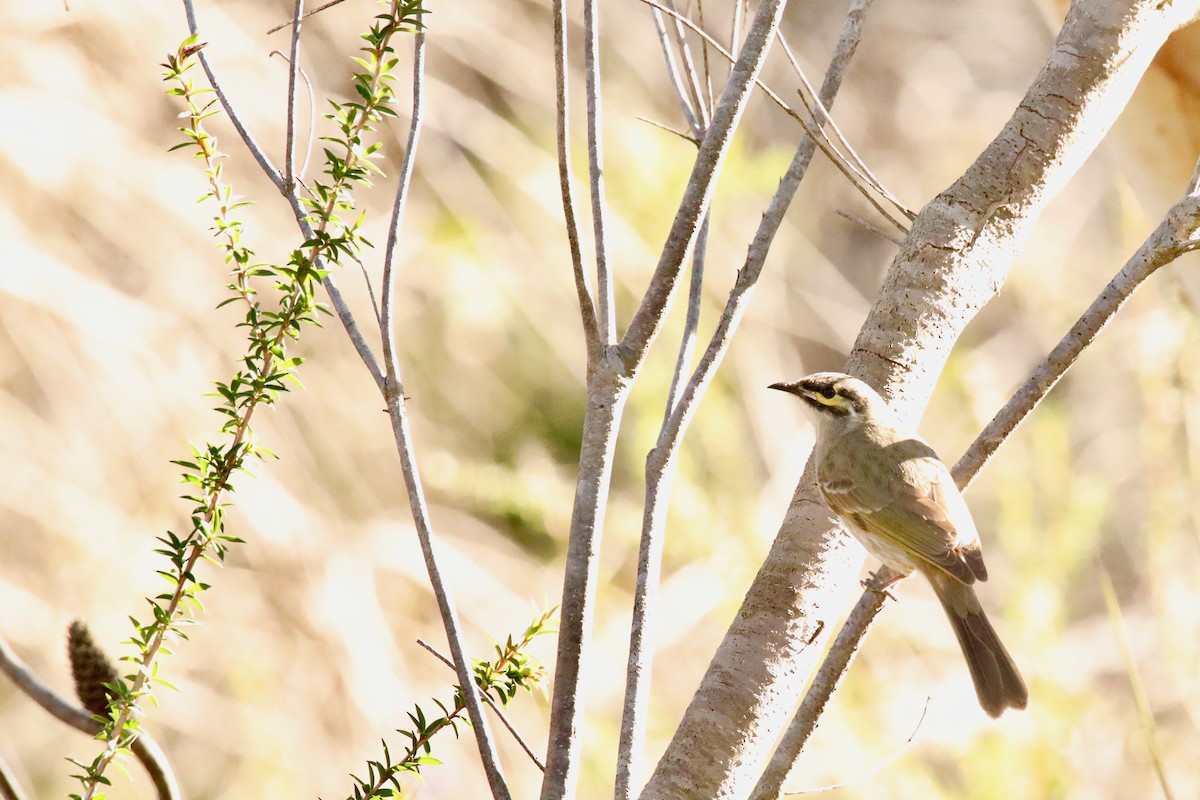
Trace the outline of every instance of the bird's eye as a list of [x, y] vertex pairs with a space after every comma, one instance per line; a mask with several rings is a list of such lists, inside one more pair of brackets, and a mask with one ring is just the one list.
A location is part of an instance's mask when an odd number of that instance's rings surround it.
[[822, 396], [827, 399], [832, 399], [835, 395], [835, 389], [831, 386], [827, 386], [818, 391]]

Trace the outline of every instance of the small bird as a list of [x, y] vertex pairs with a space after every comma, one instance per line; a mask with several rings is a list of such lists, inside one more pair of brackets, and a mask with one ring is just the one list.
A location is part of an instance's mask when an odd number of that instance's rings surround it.
[[1028, 691], [1014, 663], [982, 609], [972, 584], [988, 579], [979, 537], [969, 510], [946, 465], [918, 434], [902, 429], [894, 413], [881, 396], [863, 381], [841, 373], [822, 371], [792, 383], [774, 383], [770, 388], [798, 395], [818, 417], [815, 457], [819, 489], [830, 508], [842, 518], [865, 548], [887, 566], [906, 575], [918, 570], [931, 584], [949, 618], [967, 662], [982, 709], [995, 718], [1007, 708], [1023, 709], [1027, 706]]

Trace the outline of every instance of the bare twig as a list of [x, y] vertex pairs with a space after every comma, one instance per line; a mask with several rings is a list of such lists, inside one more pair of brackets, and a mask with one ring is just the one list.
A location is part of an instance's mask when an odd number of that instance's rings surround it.
[[[310, 119], [304, 159], [298, 171], [294, 177], [296, 183], [303, 185], [303, 180], [309, 165], [316, 132], [316, 100], [315, 93], [312, 83], [305, 70], [298, 68], [297, 72], [304, 84], [309, 97], [309, 115]], [[272, 50], [268, 56], [278, 56], [286, 62], [291, 63], [287, 55], [278, 50]]]
[[[798, 95], [809, 114], [824, 124], [818, 130], [824, 141], [845, 161], [847, 166], [863, 179], [865, 183], [887, 200], [910, 221], [915, 218], [915, 214], [896, 198], [873, 173], [846, 138], [822, 101], [780, 31], [778, 38], [788, 60], [803, 86]], [[839, 142], [835, 143], [827, 133], [831, 129]]]
[[0, 760], [0, 800], [26, 800], [24, 793], [20, 789], [7, 764], [1, 757]]
[[637, 116], [636, 119], [666, 132], [674, 135], [690, 143], [695, 146], [698, 146], [700, 140], [692, 134], [672, 128], [667, 125], [645, 117]]
[[569, 96], [567, 82], [567, 28], [565, 0], [553, 0], [552, 5], [555, 50], [556, 110], [556, 140], [560, 188], [572, 267], [585, 342], [587, 363], [589, 372], [600, 358], [601, 334], [596, 315], [596, 307], [587, 285], [580, 244], [580, 230], [575, 211], [574, 195], [571, 178], [571, 164], [569, 150]]
[[1188, 193], [1171, 208], [1157, 227], [1043, 361], [979, 435], [954, 467], [955, 478], [963, 488], [969, 485], [996, 450], [1045, 396], [1142, 283], [1159, 269], [1200, 245], [1200, 168], [1200, 161], [1189, 182]]
[[[759, 85], [758, 76], [787, 0], [767, 0], [759, 5], [754, 21], [701, 144], [696, 162], [647, 292], [632, 319], [622, 342], [627, 365], [639, 365], [654, 337], [663, 324], [663, 313], [674, 292], [682, 264], [694, 245], [701, 220], [711, 199], [715, 178], [727, 152], [729, 141], [744, 110], [753, 87]], [[668, 14], [672, 10], [658, 6]], [[764, 35], [771, 37], [762, 41]]]
[[[226, 113], [246, 146], [267, 176], [281, 192], [285, 192], [285, 182], [283, 177], [270, 160], [244, 125], [228, 97], [223, 90], [210, 64], [205, 50], [200, 50], [197, 54], [209, 82]], [[190, 34], [195, 35], [199, 33], [192, 0], [183, 0], [184, 7]]]
[[[332, 0], [304, 14], [303, 19], [306, 19], [331, 7], [339, 4], [345, 0]], [[294, 23], [291, 19], [270, 29], [265, 33], [268, 35], [274, 34]]]
[[[864, 591], [832, 644], [805, 697], [762, 774], [751, 796], [751, 800], [772, 800], [779, 797], [784, 783], [794, 763], [817, 724], [835, 690], [839, 686], [865, 635], [889, 596], [886, 592]], [[881, 582], [887, 582], [897, 575], [884, 567], [875, 573]]]
[[403, 219], [423, 117], [423, 97], [425, 50], [425, 32], [414, 34], [414, 49], [412, 116], [406, 150], [398, 181], [385, 257], [380, 313], [380, 323], [386, 372], [384, 395], [421, 550], [455, 664], [471, 724], [493, 797], [497, 800], [508, 800], [510, 794], [500, 767], [493, 740], [465, 652], [461, 627], [455, 607], [443, 580], [419, 470], [414, 457], [393, 322], [398, 234]]
[[[871, 194], [873, 187], [870, 181], [829, 144], [824, 137], [816, 132], [820, 129], [814, 125], [815, 120], [806, 119], [792, 108], [764, 83], [756, 79], [755, 84], [774, 103], [782, 110], [798, 122], [807, 134], [814, 139], [816, 147], [820, 148], [833, 164], [878, 212], [902, 233], [907, 233], [907, 229], [903, 223], [893, 218]], [[679, 22], [695, 32], [724, 57], [732, 62], [733, 58], [718, 42], [685, 17], [678, 16], [674, 11], [652, 0], [639, 0], [643, 3], [674, 17]]]
[[655, 29], [663, 54], [669, 79], [679, 101], [686, 121], [696, 140], [697, 145], [701, 130], [701, 123], [696, 110], [693, 106], [689, 93], [683, 82], [667, 32], [661, 9], [651, 8], [651, 14]]
[[[89, 712], [64, 699], [37, 677], [12, 649], [4, 637], [0, 635], [0, 670], [24, 693], [55, 718], [76, 729], [91, 736], [98, 734], [104, 727]], [[155, 787], [159, 800], [180, 800], [181, 794], [179, 786], [165, 754], [153, 739], [144, 731], [140, 733], [131, 746], [134, 755], [143, 766]]]
[[788, 796], [823, 793], [832, 791], [861, 783], [878, 773], [896, 761], [908, 748], [914, 740], [922, 725], [928, 710], [930, 698], [927, 696], [918, 720], [913, 730], [902, 745], [886, 759], [865, 772], [859, 774], [852, 780], [810, 789], [789, 791], [783, 793]]
[[670, 480], [664, 474], [675, 462], [665, 454], [675, 450], [679, 440], [665, 439], [677, 407], [677, 396], [682, 378], [690, 366], [696, 342], [703, 282], [709, 219], [706, 214], [693, 258], [687, 310], [679, 351], [666, 403], [659, 441], [647, 458], [646, 487], [638, 575], [634, 598], [633, 618], [627, 667], [626, 692], [619, 739], [614, 800], [631, 800], [640, 780], [648, 716], [650, 673], [653, 655], [646, 639], [654, 610], [655, 593], [660, 581], [663, 537]]
[[1157, 727], [1144, 686], [1122, 614], [1119, 601], [1111, 577], [1098, 557], [1095, 563], [1106, 608], [1113, 626], [1129, 683], [1149, 753], [1161, 789], [1166, 800], [1173, 800], [1174, 796], [1167, 778], [1162, 752], [1157, 740]]
[[304, 0], [296, 0], [293, 15], [290, 54], [288, 59], [289, 71], [286, 122], [285, 151], [285, 170], [284, 175], [285, 191], [289, 192], [293, 191], [297, 177], [295, 159], [295, 120], [297, 79], [304, 4]]
[[605, 218], [606, 208], [603, 172], [603, 143], [598, 21], [596, 17], [596, 0], [584, 0], [585, 81], [588, 155], [591, 204], [596, 264], [598, 312], [598, 324], [602, 344], [607, 347], [615, 342], [616, 334], [613, 279], [608, 268]]
[[860, 217], [854, 214], [838, 208], [835, 213], [844, 218], [885, 239], [895, 245], [900, 247], [903, 243], [902, 240], [894, 236], [889, 232], [871, 222]]
[[[502, 708], [496, 704], [488, 694], [482, 693], [483, 699], [497, 716], [519, 745], [529, 757], [537, 768], [544, 772], [545, 767], [542, 761], [534, 752], [504, 713]], [[452, 670], [456, 670], [455, 663], [426, 642], [418, 638], [415, 642], [433, 655]]]
[[673, 30], [676, 46], [678, 47], [689, 92], [691, 105], [698, 111], [699, 123], [702, 128], [707, 126], [711, 120], [712, 106], [706, 99], [701, 87], [688, 41], [681, 25], [682, 21], [686, 20], [689, 28], [696, 29], [694, 24], [683, 15], [679, 13], [675, 6], [674, 0], [664, 0], [666, 6], [664, 10], [674, 21]]

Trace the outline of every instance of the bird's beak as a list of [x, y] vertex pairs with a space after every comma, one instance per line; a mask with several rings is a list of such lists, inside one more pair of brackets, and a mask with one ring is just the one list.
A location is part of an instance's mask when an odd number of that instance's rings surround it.
[[787, 383], [781, 382], [770, 384], [768, 388], [785, 392], [804, 397], [806, 393], [798, 382]]

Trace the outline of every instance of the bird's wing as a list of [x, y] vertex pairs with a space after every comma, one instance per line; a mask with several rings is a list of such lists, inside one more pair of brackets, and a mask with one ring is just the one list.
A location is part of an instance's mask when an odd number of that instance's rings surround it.
[[923, 450], [911, 453], [912, 457], [885, 458], [865, 470], [860, 463], [855, 470], [834, 450], [823, 460], [819, 474], [820, 488], [827, 502], [834, 511], [868, 533], [874, 535], [918, 560], [939, 568], [966, 584], [987, 578], [977, 535], [968, 510], [946, 467], [922, 441]]

